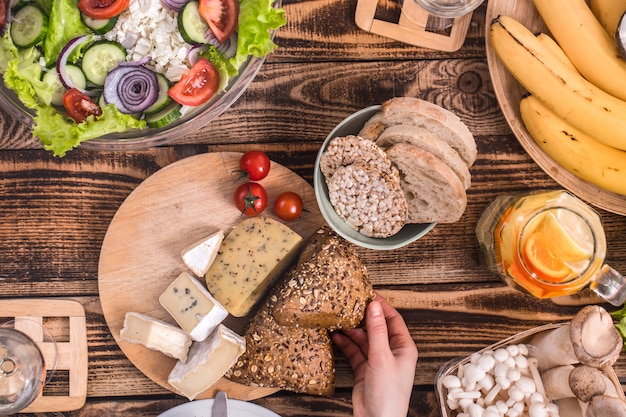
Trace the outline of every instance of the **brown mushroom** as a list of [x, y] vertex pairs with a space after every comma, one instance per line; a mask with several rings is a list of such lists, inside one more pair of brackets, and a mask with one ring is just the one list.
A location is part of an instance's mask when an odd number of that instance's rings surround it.
[[619, 357], [623, 344], [621, 336], [615, 327], [611, 315], [602, 307], [595, 305], [585, 307], [578, 312], [570, 322], [570, 336], [574, 351], [580, 362], [583, 364], [599, 368], [613, 365]]
[[619, 398], [601, 395], [592, 398], [586, 410], [585, 417], [626, 417], [626, 402]]
[[606, 394], [606, 384], [603, 376], [603, 372], [596, 368], [584, 365], [576, 367], [569, 373], [569, 385], [572, 391], [577, 398], [584, 402], [589, 402], [594, 396]]
[[544, 372], [542, 377], [546, 395], [553, 401], [560, 400], [566, 398], [576, 398], [584, 402], [588, 402], [593, 396], [605, 394], [606, 390], [606, 384], [603, 372], [596, 368], [583, 365], [576, 367], [572, 365], [562, 365], [550, 369]]

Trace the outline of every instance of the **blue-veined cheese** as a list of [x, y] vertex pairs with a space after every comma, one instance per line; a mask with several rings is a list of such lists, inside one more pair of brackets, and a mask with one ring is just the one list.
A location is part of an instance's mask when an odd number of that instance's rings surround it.
[[163, 307], [167, 310], [185, 332], [195, 341], [201, 341], [207, 338], [212, 331], [227, 317], [228, 313], [226, 309], [213, 297], [203, 284], [186, 272], [182, 272], [159, 297], [159, 301]]
[[189, 247], [183, 250], [181, 254], [183, 261], [193, 272], [197, 277], [204, 277], [206, 273], [214, 261], [216, 257], [224, 237], [223, 233], [221, 230], [193, 244]]
[[168, 376], [168, 383], [180, 393], [191, 400], [214, 384], [230, 369], [245, 350], [245, 339], [221, 323], [216, 329], [204, 342], [194, 342], [189, 352], [189, 357], [186, 363], [178, 362]]
[[180, 328], [143, 314], [135, 312], [127, 312], [125, 316], [123, 327], [120, 332], [120, 337], [128, 342], [141, 344], [150, 349], [159, 351], [170, 357], [177, 359], [182, 363], [186, 362], [188, 356], [188, 352], [192, 342], [191, 338]]
[[208, 290], [233, 316], [240, 317], [245, 316], [261, 299], [276, 280], [291, 264], [294, 260], [302, 243], [302, 238], [288, 227], [281, 223], [270, 218], [252, 217], [243, 220], [233, 229], [223, 241], [216, 259], [206, 274], [206, 282]]

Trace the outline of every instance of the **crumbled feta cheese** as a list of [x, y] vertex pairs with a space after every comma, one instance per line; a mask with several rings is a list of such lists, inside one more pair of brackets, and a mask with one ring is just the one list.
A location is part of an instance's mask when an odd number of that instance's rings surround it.
[[151, 62], [147, 65], [156, 71], [162, 73], [173, 82], [178, 81], [182, 75], [188, 71], [187, 55], [192, 46], [184, 41], [177, 29], [177, 13], [161, 4], [160, 0], [131, 0], [129, 7], [121, 14], [115, 27], [104, 36], [107, 40], [116, 41], [123, 45], [128, 50], [127, 61], [137, 61], [147, 56], [151, 56]]

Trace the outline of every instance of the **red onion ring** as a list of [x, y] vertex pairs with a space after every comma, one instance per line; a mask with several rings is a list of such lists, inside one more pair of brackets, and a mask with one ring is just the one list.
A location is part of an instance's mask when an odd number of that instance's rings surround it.
[[107, 74], [105, 81], [103, 94], [106, 104], [114, 103], [118, 109], [121, 113], [131, 114], [142, 112], [156, 102], [159, 90], [157, 78], [155, 73], [141, 64], [125, 62], [119, 65]]

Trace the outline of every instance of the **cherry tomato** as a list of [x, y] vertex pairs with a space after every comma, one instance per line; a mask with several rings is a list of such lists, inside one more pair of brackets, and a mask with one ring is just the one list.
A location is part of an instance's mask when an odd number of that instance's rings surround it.
[[265, 178], [269, 174], [271, 163], [269, 158], [263, 151], [253, 150], [245, 153], [241, 158], [239, 164], [240, 168], [245, 176], [252, 181], [259, 181]]
[[237, 187], [234, 193], [234, 201], [235, 205], [241, 213], [250, 216], [258, 215], [266, 208], [268, 199], [267, 194], [263, 186], [254, 182], [248, 182]]
[[216, 67], [205, 58], [200, 58], [188, 72], [182, 76], [180, 80], [169, 89], [168, 93], [171, 98], [182, 105], [193, 106], [197, 106], [206, 102], [217, 92], [220, 84], [220, 76]]
[[276, 199], [274, 205], [274, 211], [279, 218], [285, 221], [292, 221], [297, 219], [301, 214], [303, 210], [303, 202], [301, 198], [297, 193], [291, 192], [282, 192]]
[[68, 115], [78, 123], [85, 121], [91, 114], [95, 117], [102, 115], [102, 110], [97, 104], [93, 102], [91, 98], [77, 89], [73, 88], [64, 93], [63, 98], [63, 103]]
[[131, 0], [79, 0], [78, 7], [81, 12], [92, 19], [109, 19], [121, 14], [128, 6]]
[[238, 0], [199, 0], [198, 11], [201, 16], [206, 22], [218, 41], [222, 43], [234, 33], [238, 24], [239, 8], [239, 4]]

